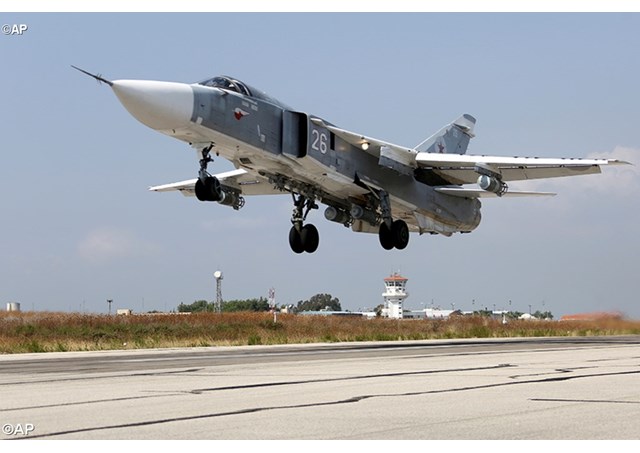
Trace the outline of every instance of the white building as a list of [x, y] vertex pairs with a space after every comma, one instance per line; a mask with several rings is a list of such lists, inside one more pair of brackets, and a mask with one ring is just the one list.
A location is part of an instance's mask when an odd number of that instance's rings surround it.
[[404, 318], [419, 319], [448, 319], [453, 312], [455, 311], [451, 310], [445, 310], [428, 308], [422, 310], [404, 311]]
[[404, 300], [408, 297], [408, 293], [406, 291], [406, 283], [408, 279], [401, 276], [397, 273], [394, 274], [384, 279], [386, 291], [382, 295], [384, 299], [384, 307], [381, 314], [384, 317], [396, 319], [400, 319], [404, 318], [403, 305]]

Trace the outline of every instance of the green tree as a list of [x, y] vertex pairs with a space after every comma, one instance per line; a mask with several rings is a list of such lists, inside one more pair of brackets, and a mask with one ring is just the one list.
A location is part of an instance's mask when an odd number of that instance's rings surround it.
[[509, 319], [518, 319], [524, 314], [523, 312], [515, 311], [510, 311], [506, 313], [506, 318]]
[[547, 319], [552, 320], [553, 318], [553, 314], [549, 311], [540, 312], [542, 311], [537, 311], [532, 315], [538, 319]]
[[490, 317], [492, 316], [492, 311], [491, 311], [487, 309], [482, 310], [483, 309], [475, 311], [472, 313], [477, 316]]
[[178, 312], [199, 312], [214, 311], [214, 303], [210, 303], [205, 300], [198, 300], [191, 304], [180, 303], [178, 307]]
[[316, 294], [308, 300], [298, 302], [296, 308], [297, 311], [318, 311], [327, 309], [331, 311], [341, 311], [342, 309], [338, 298], [334, 298], [329, 294]]
[[234, 300], [223, 302], [223, 312], [229, 312], [246, 311], [259, 312], [268, 311], [270, 309], [267, 298], [261, 297], [256, 299], [257, 298], [242, 300]]

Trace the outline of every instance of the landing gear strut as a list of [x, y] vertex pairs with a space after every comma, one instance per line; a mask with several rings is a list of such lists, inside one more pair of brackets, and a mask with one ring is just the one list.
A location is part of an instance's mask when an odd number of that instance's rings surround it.
[[289, 243], [292, 250], [298, 254], [305, 252], [309, 253], [313, 253], [317, 250], [319, 243], [319, 234], [317, 228], [312, 224], [303, 225], [305, 219], [311, 209], [315, 209], [319, 208], [312, 198], [308, 198], [303, 195], [298, 195], [296, 200], [296, 195], [292, 194], [294, 202], [294, 208], [291, 221], [293, 225], [289, 233]]
[[379, 238], [381, 246], [386, 250], [390, 250], [394, 248], [401, 250], [407, 247], [410, 235], [407, 223], [400, 219], [392, 220], [390, 205], [388, 194], [384, 191], [380, 191], [379, 194], [383, 220], [379, 228]]
[[198, 200], [203, 201], [217, 202], [221, 204], [233, 207], [233, 209], [238, 210], [244, 206], [244, 200], [240, 192], [227, 188], [223, 188], [218, 178], [209, 174], [207, 170], [208, 163], [213, 162], [210, 153], [214, 146], [213, 143], [202, 149], [202, 157], [200, 160], [200, 168], [195, 186], [195, 193]]
[[223, 197], [220, 186], [219, 180], [215, 177], [210, 175], [207, 170], [208, 163], [213, 162], [213, 160], [210, 156], [210, 153], [213, 148], [213, 142], [202, 150], [202, 157], [199, 162], [200, 164], [200, 169], [198, 175], [198, 179], [195, 185], [195, 193], [198, 200], [203, 201], [218, 201]]

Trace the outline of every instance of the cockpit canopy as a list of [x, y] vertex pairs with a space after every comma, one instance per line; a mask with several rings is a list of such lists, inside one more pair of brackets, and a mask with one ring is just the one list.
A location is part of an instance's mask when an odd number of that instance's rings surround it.
[[238, 80], [234, 78], [226, 76], [217, 76], [197, 83], [199, 85], [217, 88], [238, 93], [242, 95], [251, 97], [265, 101], [278, 106], [282, 108], [291, 110], [290, 107], [265, 93]]
[[239, 81], [225, 76], [218, 76], [198, 83], [200, 85], [211, 87], [219, 88], [240, 93], [247, 96], [252, 96], [251, 92], [246, 85]]

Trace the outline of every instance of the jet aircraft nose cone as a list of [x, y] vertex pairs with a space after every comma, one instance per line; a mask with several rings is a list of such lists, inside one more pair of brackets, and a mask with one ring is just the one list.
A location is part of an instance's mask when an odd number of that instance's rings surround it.
[[190, 85], [181, 83], [156, 81], [136, 80], [119, 80], [113, 82], [112, 88], [119, 100], [132, 116], [150, 128], [161, 131], [180, 128], [188, 125], [192, 117], [194, 101], [194, 94]]

